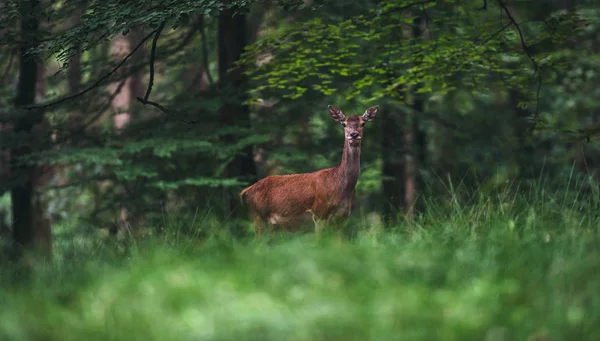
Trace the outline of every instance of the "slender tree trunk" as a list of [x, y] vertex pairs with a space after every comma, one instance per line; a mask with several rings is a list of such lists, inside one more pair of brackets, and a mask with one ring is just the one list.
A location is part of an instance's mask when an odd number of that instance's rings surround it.
[[[12, 228], [14, 244], [19, 255], [23, 249], [34, 249], [48, 253], [51, 249], [51, 242], [50, 225], [47, 219], [42, 216], [44, 208], [43, 204], [35, 198], [35, 183], [40, 181], [40, 169], [34, 166], [21, 163], [22, 158], [27, 156], [33, 151], [31, 143], [22, 143], [17, 147], [13, 148], [11, 155], [10, 166], [11, 175], [17, 179], [17, 183], [11, 190], [13, 226]], [[40, 12], [38, 0], [32, 0], [28, 1], [24, 0], [21, 4], [21, 9], [24, 16], [21, 23], [21, 32], [23, 43], [20, 47], [20, 58], [19, 77], [15, 105], [18, 108], [34, 104], [36, 99], [36, 88], [40, 88], [39, 76], [41, 67], [33, 56], [27, 55], [28, 49], [32, 47], [31, 42], [37, 40], [39, 22], [37, 16]], [[23, 110], [20, 117], [15, 120], [14, 132], [26, 136], [35, 137], [43, 123], [43, 112], [39, 110], [27, 111]]]
[[[531, 162], [534, 160], [534, 149], [529, 137], [530, 137], [529, 125], [527, 120], [531, 113], [530, 109], [524, 109], [519, 106], [519, 102], [528, 100], [527, 95], [520, 90], [512, 88], [509, 92], [509, 104], [513, 111], [513, 127], [515, 136], [517, 140], [517, 144], [514, 150], [518, 167], [518, 176], [525, 179], [530, 179], [536, 176], [536, 165]], [[520, 21], [516, 1], [512, 0], [507, 2], [506, 6], [512, 17], [518, 22]], [[519, 39], [518, 45], [522, 51], [524, 47]]]
[[[132, 77], [128, 77], [125, 81], [124, 85], [119, 93], [115, 95], [111, 104], [114, 113], [113, 120], [113, 124], [116, 131], [120, 133], [128, 124], [131, 118], [131, 114], [129, 109], [132, 96], [131, 91]], [[118, 60], [122, 59], [131, 52], [131, 41], [125, 36], [119, 35], [113, 39], [111, 48], [113, 57]], [[119, 82], [114, 82], [110, 84], [109, 89], [110, 93], [114, 93], [119, 86]]]
[[[412, 112], [409, 116], [409, 124], [405, 136], [406, 151], [405, 158], [405, 204], [404, 208], [407, 220], [412, 220], [415, 214], [415, 210], [423, 208], [417, 206], [418, 197], [424, 186], [419, 168], [424, 166], [426, 159], [426, 138], [425, 133], [421, 128], [421, 115], [425, 110], [423, 96], [415, 91], [422, 85], [418, 84], [412, 89], [409, 97], [411, 101]], [[411, 37], [416, 45], [418, 39], [420, 39], [424, 30], [423, 19], [421, 15], [413, 19], [411, 30]]]
[[419, 198], [423, 193], [425, 186], [423, 175], [421, 171], [427, 165], [427, 137], [422, 125], [424, 121], [421, 118], [421, 113], [423, 113], [425, 109], [423, 97], [419, 94], [414, 93], [412, 108], [413, 106], [414, 112], [412, 118], [412, 130], [414, 138], [412, 151], [413, 169], [407, 171], [407, 173], [413, 172], [414, 192], [412, 198], [412, 204], [408, 208], [412, 210], [411, 214], [408, 217], [412, 219], [414, 216], [415, 210], [422, 213], [425, 207]]
[[[146, 90], [146, 85], [143, 80], [145, 72], [144, 70], [140, 70], [130, 76], [129, 87], [129, 102], [127, 105], [129, 111], [131, 115], [136, 116], [138, 114], [137, 110], [143, 107], [139, 105], [130, 105], [136, 102], [137, 97], [143, 97]], [[129, 51], [143, 39], [142, 29], [136, 28], [131, 30], [131, 31], [127, 38]], [[147, 56], [145, 48], [141, 47], [131, 58], [131, 65], [139, 65], [143, 63], [147, 60]]]
[[385, 123], [382, 128], [382, 159], [383, 163], [382, 172], [382, 184], [384, 199], [384, 216], [393, 223], [397, 215], [404, 204], [405, 181], [405, 172], [404, 161], [402, 156], [404, 152], [404, 144], [403, 119], [403, 114], [396, 110], [390, 110]]
[[[122, 137], [126, 129], [135, 113], [132, 104], [138, 96], [142, 97], [144, 93], [144, 87], [142, 83], [143, 72], [140, 71], [126, 78], [124, 84], [119, 91], [115, 95], [112, 102], [112, 107], [114, 111], [113, 122], [114, 127], [118, 135]], [[120, 35], [113, 40], [112, 49], [113, 56], [120, 60], [130, 53], [133, 47], [138, 44], [141, 38], [141, 33], [139, 29], [132, 29], [128, 36]], [[119, 214], [116, 225], [117, 229], [112, 231], [120, 234], [133, 227], [127, 202], [121, 201], [119, 209]], [[137, 65], [144, 61], [144, 54], [142, 48], [131, 57], [133, 65]], [[125, 185], [120, 185], [119, 189], [121, 198], [126, 198], [128, 194]], [[110, 86], [110, 92], [115, 93], [119, 88], [120, 82], [113, 82]], [[124, 72], [128, 72], [125, 68]]]
[[[246, 78], [240, 70], [228, 72], [240, 58], [247, 41], [246, 16], [238, 14], [233, 17], [233, 10], [226, 10], [220, 13], [218, 32], [219, 74], [219, 84], [221, 89], [223, 104], [220, 111], [221, 123], [226, 126], [251, 127], [250, 114], [248, 106], [241, 104], [245, 99]], [[254, 179], [256, 175], [256, 167], [253, 156], [252, 146], [246, 146], [225, 169], [225, 177], [237, 177], [244, 180]], [[225, 197], [228, 214], [232, 212], [240, 205], [238, 196], [227, 191]], [[224, 136], [223, 141], [234, 143], [233, 136]]]
[[[120, 136], [125, 128], [131, 119], [131, 115], [129, 108], [132, 96], [131, 91], [132, 78], [128, 77], [121, 89], [113, 98], [111, 105], [113, 112], [113, 127]], [[111, 50], [113, 55], [118, 59], [124, 58], [131, 50], [131, 41], [125, 36], [119, 34], [112, 42]], [[119, 207], [119, 212], [116, 221], [115, 228], [111, 232], [120, 237], [129, 227], [127, 219], [127, 210], [125, 202], [121, 201]], [[109, 87], [110, 93], [114, 93], [119, 87], [119, 82], [113, 82]], [[126, 194], [124, 188], [120, 185], [116, 185], [119, 186], [120, 197], [124, 198]]]
[[195, 20], [188, 34], [190, 36], [198, 34], [201, 36], [202, 52], [201, 60], [188, 66], [186, 71], [183, 76], [183, 82], [187, 88], [195, 89], [199, 89], [200, 92], [205, 92], [212, 83], [212, 77], [209, 68], [210, 63], [209, 56], [209, 47], [206, 34], [206, 22], [203, 14], [200, 14]]
[[[425, 189], [425, 184], [422, 171], [427, 165], [427, 137], [424, 125], [426, 121], [422, 119], [422, 113], [426, 112], [424, 95], [413, 92], [413, 109], [416, 114], [413, 118], [413, 130], [415, 133], [415, 156], [416, 163], [415, 167], [416, 173], [416, 185], [417, 191], [415, 207], [419, 212], [423, 212], [425, 208], [422, 201], [417, 199], [422, 196]], [[425, 16], [422, 13], [419, 18], [417, 18], [413, 24], [413, 36], [416, 38], [422, 36], [424, 40], [429, 38], [426, 34]]]
[[[74, 56], [69, 61], [69, 65], [67, 69], [67, 82], [70, 95], [77, 93], [82, 90], [82, 76], [81, 53], [79, 49]], [[76, 135], [75, 132], [81, 128], [83, 123], [83, 114], [77, 105], [75, 108], [71, 109], [69, 122], [71, 134]], [[65, 165], [57, 166], [55, 167], [57, 176], [61, 177], [57, 181], [57, 185], [65, 185], [68, 180], [68, 174], [72, 167]], [[78, 4], [69, 20], [72, 26], [76, 26], [80, 23], [84, 8], [81, 4]], [[77, 136], [73, 136], [72, 141], [77, 140]], [[77, 144], [71, 141], [71, 145], [75, 145]]]
[[[417, 166], [414, 153], [415, 145], [415, 131], [413, 125], [409, 125], [404, 135], [405, 149], [406, 152], [404, 156], [405, 160], [405, 176], [404, 210], [406, 219], [410, 221], [414, 218], [414, 211], [416, 202], [417, 190], [416, 186]], [[415, 121], [415, 115], [410, 113], [409, 121]]]

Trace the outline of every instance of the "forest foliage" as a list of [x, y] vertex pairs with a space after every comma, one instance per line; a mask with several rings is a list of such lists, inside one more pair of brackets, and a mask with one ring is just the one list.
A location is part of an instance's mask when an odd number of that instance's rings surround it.
[[[88, 227], [117, 225], [127, 211], [127, 223], [159, 220], [162, 210], [210, 210], [219, 217], [244, 217], [233, 201], [242, 187], [265, 175], [312, 171], [339, 163], [341, 132], [328, 118], [325, 107], [331, 103], [350, 113], [366, 105], [381, 104], [382, 114], [365, 133], [361, 178], [357, 187], [360, 208], [392, 218], [405, 214], [426, 196], [446, 196], [452, 182], [487, 193], [500, 189], [506, 182], [532, 182], [543, 176], [550, 182], [564, 179], [574, 167], [592, 183], [597, 177], [598, 146], [597, 59], [598, 10], [593, 1], [551, 1], [544, 5], [536, 2], [471, 0], [467, 1], [404, 0], [400, 1], [161, 1], [9, 1], [2, 1], [2, 101], [10, 104], [19, 85], [18, 56], [35, 58], [40, 69], [35, 103], [19, 107], [5, 105], [0, 112], [3, 128], [0, 148], [7, 152], [29, 144], [31, 151], [2, 163], [11, 167], [22, 164], [49, 176], [26, 180], [23, 173], [3, 171], [0, 187], [5, 196], [20, 184], [30, 181], [45, 213], [54, 221], [75, 218]], [[36, 123], [29, 131], [15, 131], [12, 124], [29, 120]], [[22, 18], [40, 23], [35, 32], [18, 25]], [[3, 200], [5, 226], [11, 221], [10, 200]], [[417, 192], [405, 192], [412, 181]]]
[[[129, 340], [133, 339], [256, 340], [597, 340], [600, 332], [598, 237], [600, 198], [600, 47], [600, 7], [596, 0], [179, 0], [157, 1], [135, 0], [0, 0], [0, 340]], [[246, 186], [268, 175], [310, 172], [339, 164], [342, 153], [343, 129], [328, 114], [327, 105], [334, 105], [347, 115], [360, 114], [368, 107], [379, 105], [378, 117], [364, 129], [355, 210], [346, 223], [314, 240], [311, 235], [276, 233], [255, 237], [238, 194]]]

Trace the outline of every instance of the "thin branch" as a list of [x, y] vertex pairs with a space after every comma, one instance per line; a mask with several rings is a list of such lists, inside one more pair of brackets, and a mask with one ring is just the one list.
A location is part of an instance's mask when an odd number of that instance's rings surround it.
[[533, 57], [530, 51], [529, 47], [525, 41], [524, 36], [521, 29], [519, 25], [514, 18], [507, 7], [502, 0], [498, 0], [498, 3], [503, 10], [507, 16], [511, 24], [514, 25], [518, 32], [523, 49], [526, 54], [531, 61], [534, 67], [534, 71], [537, 72], [539, 68], [537, 61]]
[[161, 32], [164, 28], [166, 24], [166, 21], [163, 21], [156, 30], [152, 44], [151, 51], [149, 66], [150, 66], [150, 71], [148, 87], [146, 93], [144, 97], [144, 101], [147, 101], [151, 93], [154, 81], [154, 76], [155, 72], [154, 67], [156, 52], [157, 42], [160, 36]]
[[104, 81], [118, 71], [137, 50], [151, 37], [158, 31], [156, 29], [149, 34], [143, 38], [133, 50], [114, 68], [109, 72], [100, 78], [87, 88], [79, 92], [59, 99], [45, 104], [34, 105], [23, 107], [28, 110], [37, 109], [42, 109], [50, 107], [55, 106], [64, 102], [78, 97], [83, 95], [97, 87]]
[[183, 38], [181, 42], [173, 49], [173, 53], [178, 51], [180, 50], [191, 42], [195, 35], [199, 30], [202, 25], [202, 15], [192, 26]]
[[421, 6], [436, 2], [438, 1], [436, 0], [423, 0], [421, 1], [417, 1], [394, 8], [393, 8], [386, 12], [386, 14], [389, 14], [402, 11], [409, 8], [421, 5]]
[[477, 42], [477, 46], [480, 46], [485, 44], [494, 38], [505, 30], [513, 24], [509, 22], [500, 28], [484, 39], [478, 43]]
[[521, 28], [512, 15], [503, 0], [498, 0], [498, 4], [508, 17], [510, 24], [514, 25], [517, 30], [523, 49], [527, 56], [530, 60], [532, 64], [538, 81], [536, 93], [536, 109], [532, 121], [533, 123], [529, 130], [531, 131], [535, 129], [535, 122], [537, 122], [539, 115], [539, 99], [542, 81], [541, 74], [539, 69], [539, 65], [531, 53], [531, 51], [524, 38]]
[[57, 145], [64, 143], [76, 137], [85, 132], [86, 129], [100, 118], [108, 109], [112, 103], [115, 97], [119, 94], [126, 83], [126, 79], [120, 80], [120, 82], [114, 92], [108, 96], [106, 104], [101, 108], [99, 110], [93, 117], [89, 119], [84, 123], [72, 129], [66, 130], [64, 134], [62, 134], [60, 138], [57, 138], [54, 144]]
[[541, 75], [538, 71], [537, 78], [536, 101], [536, 109], [534, 114], [531, 120], [531, 126], [529, 127], [529, 131], [531, 132], [535, 130], [537, 124], [540, 120], [539, 116], [540, 98], [541, 87], [542, 83]]
[[111, 106], [114, 99], [122, 90], [122, 89], [126, 83], [126, 79], [123, 79], [118, 85], [114, 92], [109, 96], [105, 105], [99, 110], [97, 114], [86, 122], [81, 128], [83, 130], [87, 128], [102, 116], [105, 111], [109, 109], [110, 105]]
[[179, 116], [173, 113], [160, 104], [152, 101], [146, 100], [140, 97], [136, 97], [138, 101], [145, 105], [149, 105], [153, 106], [157, 108], [163, 112], [182, 122], [189, 124], [198, 124], [199, 122], [200, 121], [194, 120], [188, 120], [180, 118]]
[[165, 26], [166, 22], [162, 22], [156, 31], [152, 46], [152, 50], [150, 58], [150, 77], [147, 90], [144, 98], [138, 97], [136, 99], [144, 105], [149, 105], [153, 106], [157, 108], [163, 112], [177, 119], [178, 120], [188, 124], [196, 124], [200, 122], [193, 120], [185, 120], [174, 114], [159, 103], [151, 101], [148, 99], [151, 93], [153, 85], [154, 79], [154, 65], [156, 50], [156, 46], [160, 33]]
[[9, 72], [12, 68], [12, 65], [14, 60], [15, 54], [16, 54], [14, 50], [12, 50], [9, 57], [8, 64], [5, 69], [3, 73], [0, 77], [0, 82], [2, 82], [3, 83]]

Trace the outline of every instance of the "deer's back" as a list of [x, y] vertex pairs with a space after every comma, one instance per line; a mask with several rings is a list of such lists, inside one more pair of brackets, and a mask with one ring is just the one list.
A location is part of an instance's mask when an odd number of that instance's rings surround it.
[[316, 172], [310, 173], [283, 175], [275, 175], [264, 178], [242, 191], [242, 198], [245, 203], [265, 220], [290, 220], [298, 219], [306, 214], [312, 207], [315, 200], [315, 193], [319, 186], [322, 186], [322, 179], [332, 168], [328, 168]]

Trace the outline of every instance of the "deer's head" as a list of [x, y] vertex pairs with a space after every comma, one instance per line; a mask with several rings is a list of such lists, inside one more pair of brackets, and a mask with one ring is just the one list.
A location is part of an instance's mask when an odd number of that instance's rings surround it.
[[357, 147], [359, 146], [363, 135], [363, 128], [366, 122], [373, 120], [379, 109], [378, 105], [367, 108], [363, 115], [357, 115], [345, 116], [341, 110], [333, 106], [329, 105], [329, 111], [332, 118], [343, 125], [345, 134], [345, 138], [348, 142], [350, 146]]

